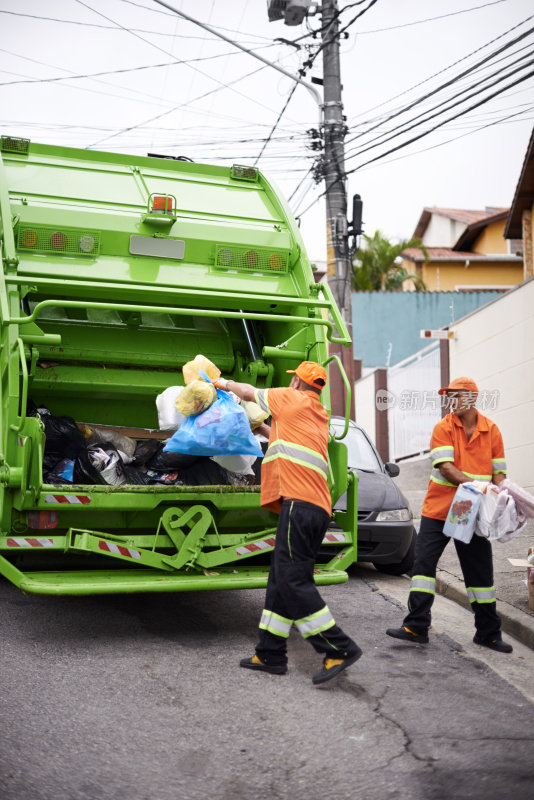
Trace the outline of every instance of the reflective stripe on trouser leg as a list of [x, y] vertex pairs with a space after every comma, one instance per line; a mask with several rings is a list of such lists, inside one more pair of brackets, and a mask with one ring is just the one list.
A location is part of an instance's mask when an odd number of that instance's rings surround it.
[[294, 621], [303, 638], [308, 638], [316, 635], [334, 626], [335, 621], [326, 604], [323, 609], [308, 616]]
[[467, 593], [470, 603], [479, 603], [484, 604], [496, 602], [496, 591], [494, 586], [489, 587], [467, 587]]
[[419, 592], [423, 592], [435, 595], [435, 578], [421, 575], [414, 575], [411, 580], [410, 592], [415, 591]]
[[260, 629], [265, 630], [274, 635], [284, 638], [288, 638], [293, 621], [266, 609], [264, 609], [260, 620], [259, 627]]

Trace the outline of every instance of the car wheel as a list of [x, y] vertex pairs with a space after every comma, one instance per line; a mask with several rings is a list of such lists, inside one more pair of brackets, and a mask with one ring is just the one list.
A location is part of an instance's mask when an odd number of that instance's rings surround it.
[[412, 539], [408, 550], [401, 562], [390, 564], [376, 564], [374, 565], [377, 570], [391, 575], [412, 574], [415, 554], [415, 548], [417, 536], [415, 529], [412, 530]]

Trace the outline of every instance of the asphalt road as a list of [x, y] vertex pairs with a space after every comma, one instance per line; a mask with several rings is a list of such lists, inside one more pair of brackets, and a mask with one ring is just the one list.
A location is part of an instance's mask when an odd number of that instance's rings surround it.
[[384, 578], [364, 567], [356, 569], [347, 584], [321, 590], [337, 619], [365, 650], [361, 660], [335, 681], [315, 688], [310, 681], [321, 660], [294, 632], [290, 639], [290, 671], [285, 677], [254, 673], [238, 668], [238, 658], [252, 654], [263, 595], [255, 591], [79, 598], [25, 597], [7, 582], [1, 582], [0, 796], [5, 800], [270, 800], [443, 800], [495, 800], [515, 795], [525, 799], [534, 795], [534, 653], [519, 644], [511, 657], [473, 646], [470, 614], [442, 598], [436, 598], [435, 630], [427, 647], [399, 643], [384, 636], [384, 628], [401, 622], [408, 584], [405, 578]]

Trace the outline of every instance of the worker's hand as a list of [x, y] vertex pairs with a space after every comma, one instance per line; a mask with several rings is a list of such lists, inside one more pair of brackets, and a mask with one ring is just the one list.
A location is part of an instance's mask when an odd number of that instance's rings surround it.
[[228, 381], [228, 380], [221, 377], [214, 381], [213, 380], [213, 385], [214, 385], [216, 389], [220, 389], [224, 391], [228, 391], [227, 387]]

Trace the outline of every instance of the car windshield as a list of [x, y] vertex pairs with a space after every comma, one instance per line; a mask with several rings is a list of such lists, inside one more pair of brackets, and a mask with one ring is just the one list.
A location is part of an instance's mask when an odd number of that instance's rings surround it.
[[[381, 466], [369, 442], [360, 429], [350, 426], [347, 435], [342, 441], [348, 447], [348, 464], [349, 468], [376, 472], [381, 471]], [[341, 423], [333, 422], [331, 427], [338, 436], [343, 430], [343, 426]]]

